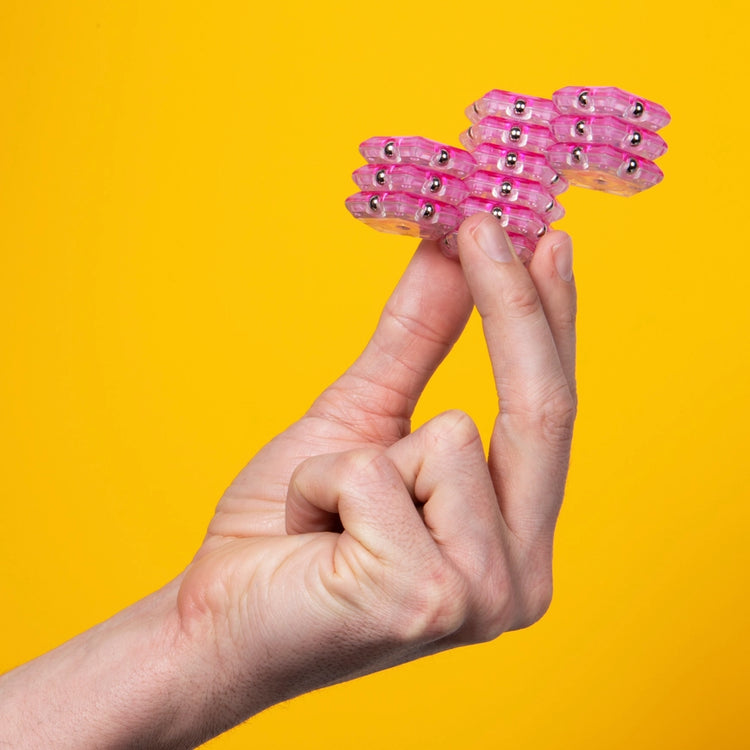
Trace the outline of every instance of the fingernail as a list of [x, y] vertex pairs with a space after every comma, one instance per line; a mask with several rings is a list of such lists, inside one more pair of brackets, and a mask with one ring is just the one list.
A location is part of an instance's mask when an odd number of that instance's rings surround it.
[[573, 276], [572, 265], [572, 243], [570, 237], [566, 236], [560, 243], [555, 245], [553, 249], [553, 258], [556, 269], [560, 277], [566, 282], [570, 282]]
[[510, 241], [502, 227], [495, 216], [487, 215], [472, 231], [472, 236], [484, 253], [493, 260], [499, 262], [509, 262], [513, 260], [515, 256], [515, 252]]

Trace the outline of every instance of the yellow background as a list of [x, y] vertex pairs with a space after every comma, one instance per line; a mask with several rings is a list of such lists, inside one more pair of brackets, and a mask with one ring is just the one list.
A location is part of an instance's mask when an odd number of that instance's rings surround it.
[[[568, 493], [556, 544], [556, 598], [546, 619], [530, 630], [317, 693], [268, 711], [210, 747], [337, 748], [750, 748], [747, 726], [750, 613], [748, 601], [748, 382], [749, 378], [748, 103], [744, 74], [748, 17], [744, 2], [616, 3], [531, 1], [527, 3], [365, 2], [5, 2], [0, 3], [0, 289], [1, 351], [0, 671], [48, 649], [168, 581], [190, 560], [223, 489], [254, 451], [295, 418], [359, 352], [415, 241], [376, 233], [349, 217], [343, 206], [362, 139], [378, 134], [419, 134], [457, 144], [465, 105], [493, 87], [543, 96], [564, 85], [616, 85], [663, 103], [672, 113], [663, 184], [629, 200], [575, 188], [561, 196], [569, 215], [558, 225], [574, 235], [580, 308], [580, 410]], [[468, 410], [487, 437], [495, 403], [480, 329], [475, 319], [418, 407], [417, 424], [449, 406]]]

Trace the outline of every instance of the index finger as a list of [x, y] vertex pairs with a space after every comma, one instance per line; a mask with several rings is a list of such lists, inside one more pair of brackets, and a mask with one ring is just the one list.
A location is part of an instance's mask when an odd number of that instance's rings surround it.
[[309, 415], [331, 419], [356, 431], [365, 439], [383, 444], [391, 444], [409, 432], [411, 416], [418, 399], [431, 376], [452, 347], [465, 326], [472, 308], [471, 297], [459, 264], [445, 257], [434, 242], [425, 242], [421, 244], [385, 306], [373, 335], [363, 352], [355, 362], [313, 405]]
[[575, 410], [573, 387], [563, 364], [573, 362], [574, 339], [571, 327], [550, 326], [550, 319], [560, 320], [575, 313], [575, 290], [571, 275], [561, 262], [562, 273], [556, 269], [554, 250], [547, 247], [555, 238], [542, 240], [539, 261], [534, 260], [534, 278], [544, 279], [537, 284], [517, 257], [503, 229], [493, 216], [487, 214], [470, 217], [459, 231], [460, 258], [467, 282], [482, 320], [499, 400], [499, 411], [490, 448], [490, 468], [504, 518], [510, 530], [523, 540], [551, 539], [565, 484]]

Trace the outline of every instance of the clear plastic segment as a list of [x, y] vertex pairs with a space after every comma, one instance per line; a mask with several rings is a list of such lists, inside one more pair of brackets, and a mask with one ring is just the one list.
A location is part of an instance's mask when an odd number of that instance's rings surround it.
[[551, 147], [547, 155], [551, 166], [565, 176], [572, 185], [589, 188], [623, 196], [630, 196], [658, 184], [663, 178], [663, 173], [659, 167], [649, 160], [634, 155], [608, 145], [569, 143], [561, 143]]
[[650, 160], [656, 159], [667, 151], [667, 144], [660, 135], [620, 118], [611, 116], [593, 116], [565, 115], [555, 119], [551, 125], [554, 136], [560, 142], [583, 142], [607, 144]]
[[519, 122], [511, 119], [489, 116], [474, 124], [460, 135], [461, 143], [469, 150], [476, 149], [480, 144], [488, 142], [508, 146], [512, 146], [522, 149], [539, 153], [544, 153], [548, 147], [554, 143], [555, 139], [549, 127], [545, 125], [535, 125]]
[[445, 203], [456, 205], [468, 196], [469, 191], [462, 179], [435, 169], [405, 164], [388, 165], [384, 164], [367, 164], [357, 169], [351, 177], [362, 191], [404, 192], [432, 198]]
[[497, 116], [537, 124], [547, 124], [559, 114], [552, 100], [539, 97], [528, 96], [497, 89], [488, 92], [480, 99], [471, 104], [466, 110], [466, 115], [473, 124], [488, 116]]
[[472, 196], [525, 207], [531, 209], [547, 224], [561, 219], [564, 215], [565, 211], [552, 195], [537, 182], [513, 176], [478, 170], [466, 179], [465, 183]]
[[462, 217], [457, 207], [428, 198], [402, 193], [363, 191], [347, 198], [345, 204], [352, 215], [374, 229], [385, 232], [433, 240], [440, 239], [449, 233], [457, 230]]
[[481, 143], [472, 153], [479, 169], [498, 172], [504, 174], [520, 176], [526, 179], [538, 182], [555, 197], [567, 189], [568, 183], [549, 164], [545, 155], [509, 146], [504, 146], [492, 143]]
[[410, 164], [437, 169], [443, 172], [462, 178], [474, 171], [476, 164], [471, 154], [462, 149], [446, 145], [418, 136], [401, 136], [397, 137], [372, 137], [361, 143], [359, 149], [366, 162], [384, 164]]
[[480, 212], [491, 213], [498, 219], [506, 231], [519, 234], [534, 242], [546, 233], [548, 226], [537, 214], [530, 209], [521, 206], [508, 204], [501, 201], [470, 196], [460, 204], [458, 208], [463, 219]]
[[659, 130], [670, 122], [671, 117], [664, 107], [654, 102], [615, 87], [591, 87], [569, 86], [560, 89], [553, 94], [553, 101], [558, 110], [563, 114], [604, 115], [612, 115], [642, 126], [652, 131]]

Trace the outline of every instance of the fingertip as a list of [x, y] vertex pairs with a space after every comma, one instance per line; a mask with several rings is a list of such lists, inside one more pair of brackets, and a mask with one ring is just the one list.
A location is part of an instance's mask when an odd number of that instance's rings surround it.
[[552, 277], [555, 281], [562, 281], [567, 284], [573, 282], [572, 251], [572, 239], [565, 231], [553, 230], [545, 235], [538, 243], [529, 267], [532, 276], [537, 277], [541, 274], [548, 277]]
[[459, 256], [463, 260], [479, 262], [479, 258], [489, 259], [497, 263], [510, 263], [519, 262], [511, 240], [497, 218], [488, 213], [481, 212], [473, 215], [463, 222], [458, 233]]
[[[459, 245], [464, 244], [468, 241], [473, 242], [473, 234], [477, 226], [487, 218], [489, 214], [481, 212], [473, 215], [464, 220], [460, 226], [458, 231]], [[464, 243], [460, 243], [462, 239]]]

